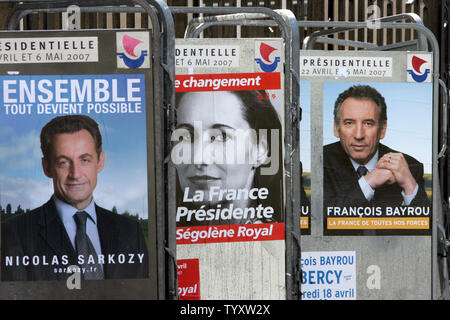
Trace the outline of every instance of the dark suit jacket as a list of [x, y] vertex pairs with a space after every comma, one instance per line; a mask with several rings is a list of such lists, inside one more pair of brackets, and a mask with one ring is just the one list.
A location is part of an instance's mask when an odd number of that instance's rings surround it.
[[[358, 183], [358, 176], [348, 156], [342, 147], [340, 142], [336, 142], [325, 146], [323, 150], [324, 160], [324, 210], [328, 207], [356, 207], [379, 206], [384, 207], [389, 206], [393, 207], [402, 205], [403, 199], [401, 192], [402, 190], [398, 184], [386, 184], [376, 189], [374, 196], [371, 202], [366, 199]], [[425, 192], [423, 174], [423, 165], [415, 159], [407, 154], [403, 154], [411, 172], [419, 187], [417, 195], [409, 206], [426, 206], [430, 205]], [[389, 152], [397, 152], [379, 143], [379, 158]]]
[[[11, 218], [2, 223], [2, 262], [1, 277], [3, 281], [28, 280], [65, 280], [69, 275], [62, 269], [78, 263], [75, 251], [70, 241], [64, 226], [57, 212], [54, 202], [51, 198], [47, 203], [40, 207], [16, 217]], [[148, 278], [148, 253], [143, 234], [138, 222], [129, 218], [111, 212], [96, 205], [97, 223], [102, 253], [105, 257], [105, 263], [103, 267], [105, 279], [120, 278]], [[126, 259], [125, 263], [119, 263], [119, 254], [125, 255]], [[145, 255], [141, 264], [137, 257], [137, 253]], [[12, 256], [13, 266], [6, 266], [6, 258], [10, 264]], [[129, 260], [134, 257], [133, 263]]]

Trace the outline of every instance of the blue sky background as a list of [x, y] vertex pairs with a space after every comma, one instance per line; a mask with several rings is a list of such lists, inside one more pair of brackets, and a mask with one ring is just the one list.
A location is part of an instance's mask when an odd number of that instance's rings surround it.
[[[120, 214], [126, 210], [132, 214], [138, 214], [143, 218], [148, 218], [147, 193], [147, 163], [146, 128], [145, 103], [143, 103], [142, 113], [110, 114], [86, 114], [92, 117], [99, 125], [103, 138], [103, 149], [106, 155], [105, 169], [98, 175], [98, 182], [94, 195], [97, 204], [110, 210], [116, 206]], [[4, 207], [10, 202], [14, 211], [20, 203], [23, 209], [34, 208], [40, 206], [50, 198], [53, 192], [52, 180], [46, 177], [42, 171], [41, 160], [42, 156], [40, 148], [39, 135], [43, 126], [58, 114], [48, 115], [5, 115], [4, 109], [0, 107], [0, 204]]]

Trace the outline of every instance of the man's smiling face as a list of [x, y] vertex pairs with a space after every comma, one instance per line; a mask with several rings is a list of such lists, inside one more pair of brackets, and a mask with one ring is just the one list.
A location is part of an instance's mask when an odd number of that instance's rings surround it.
[[53, 179], [54, 191], [57, 197], [80, 210], [86, 208], [92, 200], [93, 196], [93, 192], [97, 183], [97, 175], [104, 167], [105, 156], [103, 151], [97, 155], [94, 139], [88, 131], [84, 129], [74, 133], [65, 133], [55, 135], [52, 142], [53, 147], [49, 159], [42, 158], [42, 163], [44, 172], [48, 177]]

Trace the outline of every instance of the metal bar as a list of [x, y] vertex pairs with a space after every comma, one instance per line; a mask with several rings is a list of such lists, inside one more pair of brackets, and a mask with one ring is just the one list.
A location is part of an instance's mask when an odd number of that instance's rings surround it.
[[[346, 0], [344, 4], [344, 17], [345, 21], [349, 21], [349, 2], [350, 1]], [[349, 40], [349, 32], [347, 31], [345, 31], [345, 35], [344, 38], [345, 40]], [[345, 50], [348, 50], [348, 46], [345, 46]]]
[[444, 155], [447, 150], [447, 145], [448, 115], [448, 90], [446, 85], [445, 82], [440, 79], [439, 82], [440, 85], [443, 93], [443, 106], [442, 123], [443, 133], [441, 139], [441, 146], [442, 144], [441, 150], [438, 157], [440, 158], [444, 156]]
[[[240, 25], [236, 27], [236, 38], [241, 38], [241, 27]], [[238, 7], [238, 8], [242, 6], [241, 1], [242, 0], [236, 0], [236, 7]]]
[[106, 13], [106, 28], [111, 29], [113, 28], [113, 14], [111, 12], [107, 12], [109, 13]]
[[374, 50], [379, 50], [379, 46], [376, 45], [372, 43], [367, 43], [365, 42], [348, 40], [331, 38], [321, 36], [316, 38], [316, 42], [323, 43], [340, 45], [348, 47], [349, 46], [355, 47], [359, 47]]
[[350, 46], [363, 48], [363, 50], [369, 50], [384, 51], [404, 49], [414, 50], [418, 50], [418, 40], [410, 40], [403, 42], [396, 43], [383, 46], [379, 46], [372, 43], [367, 43], [359, 41], [344, 40], [325, 37], [317, 37], [315, 42], [322, 43], [337, 43], [337, 44]]
[[291, 131], [290, 137], [291, 139], [290, 162], [292, 174], [291, 182], [291, 220], [286, 231], [287, 246], [286, 255], [286, 261], [290, 263], [291, 269], [287, 275], [286, 281], [290, 280], [291, 299], [301, 299], [301, 241], [300, 210], [296, 210], [301, 207], [301, 179], [300, 156], [300, 129], [301, 113], [299, 101], [300, 96], [299, 75], [299, 59], [295, 59], [300, 49], [300, 38], [299, 27], [294, 14], [288, 10], [283, 10], [280, 13], [290, 27], [289, 29], [290, 33], [289, 38], [291, 42], [291, 63], [287, 65], [290, 69], [286, 76], [290, 78], [291, 84], [291, 109], [289, 123]]
[[[392, 3], [392, 7], [393, 13], [395, 16], [397, 12], [397, 1], [393, 1]], [[392, 42], [395, 43], [397, 38], [397, 34], [394, 29], [394, 31], [392, 33]]]
[[[383, 40], [383, 46], [386, 46], [387, 44], [387, 29], [383, 29], [382, 42]], [[387, 11], [388, 1], [384, 1], [383, 4], [383, 12], [385, 15]]]
[[[217, 12], [217, 14], [223, 14], [213, 16], [201, 17], [191, 20], [189, 23], [185, 33], [185, 38], [187, 34], [192, 34], [192, 29], [197, 28], [200, 24], [208, 22], [217, 21], [236, 21], [237, 19], [246, 20], [265, 19], [270, 18], [274, 19], [280, 26], [280, 20], [276, 18], [277, 12], [282, 12], [282, 10], [274, 10], [266, 8], [250, 7], [242, 7], [240, 8], [189, 8], [191, 13], [193, 9], [194, 10], [199, 12], [196, 13], [216, 14], [213, 10], [222, 10]], [[176, 13], [184, 10], [185, 7], [170, 7], [173, 8], [172, 12]], [[235, 9], [232, 11], [228, 10], [230, 9]], [[197, 9], [204, 9], [200, 11]]]
[[[363, 0], [365, 1], [364, 4], [364, 17], [367, 18], [368, 16], [367, 12], [368, 4], [368, 0]], [[368, 42], [368, 29], [366, 29], [368, 28], [364, 29], [364, 42]]]
[[408, 40], [408, 41], [390, 44], [383, 46], [378, 46], [378, 49], [376, 49], [380, 51], [399, 50], [401, 49], [406, 50], [420, 50], [418, 49], [419, 47], [418, 40]]
[[[168, 129], [163, 125], [166, 124], [167, 110], [171, 109], [175, 102], [175, 34], [173, 17], [167, 4], [162, 0], [134, 0], [144, 7], [147, 1], [147, 11], [150, 11], [150, 5], [155, 7], [161, 19], [162, 33], [154, 33], [160, 38], [155, 40], [160, 42], [162, 47], [160, 64], [162, 70], [160, 75], [162, 82], [161, 89], [163, 90], [160, 104], [155, 104], [155, 106], [162, 106], [163, 108], [155, 107], [156, 127], [161, 136], [165, 138], [160, 149], [162, 152], [156, 155], [155, 161], [160, 164], [164, 163], [165, 156], [169, 154], [169, 148], [170, 144], [166, 143], [171, 139], [166, 134]], [[178, 286], [176, 260], [176, 228], [175, 215], [168, 214], [167, 199], [169, 188], [166, 184], [168, 173], [168, 169], [163, 168], [156, 166], [159, 185], [157, 190], [165, 190], [164, 194], [159, 193], [158, 198], [161, 210], [157, 211], [162, 214], [161, 221], [164, 221], [164, 229], [160, 230], [163, 232], [160, 238], [160, 245], [165, 247], [165, 254], [167, 270], [160, 270], [166, 276], [165, 293], [167, 299], [178, 299]], [[158, 20], [151, 19], [153, 29], [159, 29]]]
[[[401, 41], [406, 41], [406, 31], [405, 29], [401, 29]], [[402, 0], [401, 3], [402, 9], [401, 7], [401, 12], [406, 12], [406, 1], [404, 1]]]
[[[153, 48], [153, 55], [156, 62], [160, 66], [154, 68], [154, 92], [155, 106], [162, 106], [163, 108], [155, 107], [155, 142], [157, 151], [155, 154], [155, 160], [157, 164], [163, 164], [165, 155], [168, 154], [167, 145], [166, 128], [164, 127], [166, 111], [174, 102], [175, 98], [174, 93], [175, 66], [174, 57], [175, 46], [174, 25], [173, 18], [167, 5], [163, 0], [134, 0], [144, 8], [145, 8], [152, 23], [152, 28], [155, 41], [158, 45]], [[164, 252], [160, 249], [158, 253], [160, 257], [159, 261], [161, 266], [166, 266], [167, 270], [164, 268], [159, 268], [159, 276], [160, 282], [158, 285], [160, 298], [177, 299], [178, 295], [177, 271], [176, 264], [175, 219], [174, 215], [167, 214], [167, 208], [165, 204], [167, 203], [167, 191], [162, 194], [157, 192], [157, 217], [159, 229], [158, 236], [158, 246], [164, 248]], [[156, 172], [157, 190], [166, 190], [166, 183], [167, 171], [163, 167], [156, 165]], [[152, 6], [157, 10], [161, 18], [161, 26], [158, 17], [153, 13]], [[164, 276], [164, 282], [160, 280]], [[160, 32], [161, 28], [164, 32]]]
[[[6, 29], [11, 30], [15, 30], [20, 21], [26, 16], [33, 13], [38, 12], [43, 12], [47, 13], [56, 12], [65, 12], [67, 8], [59, 2], [47, 3], [56, 7], [39, 8], [35, 8], [34, 4], [26, 3], [21, 4], [13, 9], [8, 17], [6, 21]], [[80, 5], [80, 11], [90, 13], [119, 13], [123, 12], [132, 13], [136, 13], [138, 12], [145, 13], [145, 10], [143, 8], [135, 7], [122, 7], [100, 6], [92, 6], [92, 5], [88, 7]], [[112, 27], [112, 21], [110, 21], [110, 27]], [[130, 5], [132, 5], [130, 1]]]

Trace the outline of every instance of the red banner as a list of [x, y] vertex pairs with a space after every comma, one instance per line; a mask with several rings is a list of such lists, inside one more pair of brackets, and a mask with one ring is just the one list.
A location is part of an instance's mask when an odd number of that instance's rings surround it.
[[178, 227], [176, 231], [176, 239], [177, 245], [182, 244], [214, 243], [225, 242], [261, 241], [278, 240], [285, 240], [285, 232], [284, 223], [262, 223], [260, 224], [247, 224], [225, 225], [204, 226], [184, 227]]
[[206, 74], [184, 75], [176, 75], [175, 86], [176, 92], [214, 91], [228, 91], [251, 90], [281, 89], [281, 80], [280, 73], [233, 73], [229, 74]]
[[180, 300], [200, 300], [200, 286], [199, 263], [199, 259], [181, 259], [177, 261], [178, 288]]

